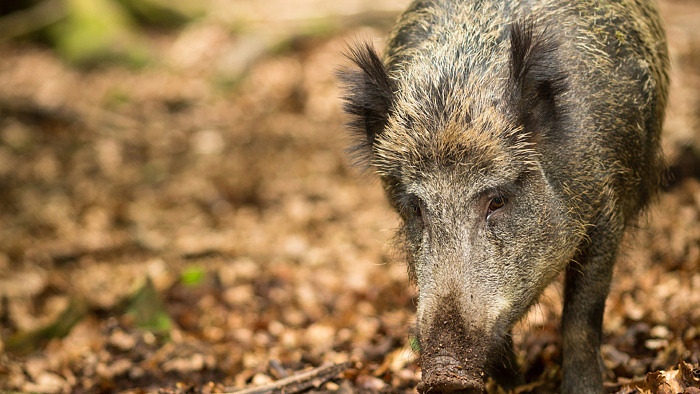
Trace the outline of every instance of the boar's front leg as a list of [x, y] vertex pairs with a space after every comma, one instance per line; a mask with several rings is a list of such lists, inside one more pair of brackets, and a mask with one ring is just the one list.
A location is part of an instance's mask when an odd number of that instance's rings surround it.
[[570, 265], [566, 273], [566, 278], [563, 313], [562, 317], [563, 357], [562, 367], [563, 371], [561, 393], [600, 393], [603, 389], [602, 377], [604, 368], [600, 354], [600, 347], [602, 339], [602, 325], [605, 303], [609, 290], [616, 253], [622, 232], [620, 227], [607, 222], [605, 226], [596, 226], [589, 235], [590, 239]]

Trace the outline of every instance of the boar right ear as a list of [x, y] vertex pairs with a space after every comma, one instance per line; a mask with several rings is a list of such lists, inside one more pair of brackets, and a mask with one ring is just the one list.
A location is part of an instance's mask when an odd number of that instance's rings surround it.
[[393, 89], [392, 83], [380, 58], [370, 44], [366, 43], [350, 47], [346, 55], [357, 67], [357, 69], [342, 69], [337, 73], [343, 89], [344, 111], [352, 117], [347, 126], [358, 135], [358, 144], [351, 149], [356, 159], [368, 159], [371, 155], [371, 148], [377, 137], [386, 126], [389, 110], [391, 104]]
[[[558, 56], [559, 52], [559, 43], [548, 32], [546, 27], [539, 28], [530, 23], [516, 23], [511, 26], [510, 34], [511, 42], [511, 80], [513, 84], [514, 102], [521, 123], [528, 132], [542, 131], [552, 127], [559, 121], [564, 110], [561, 105], [561, 96], [568, 89], [567, 82], [567, 77], [560, 64]], [[541, 137], [536, 134], [531, 136], [535, 140]]]

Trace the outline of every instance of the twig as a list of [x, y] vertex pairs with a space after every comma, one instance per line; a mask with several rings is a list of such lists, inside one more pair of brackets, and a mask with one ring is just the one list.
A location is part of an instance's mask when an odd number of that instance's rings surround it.
[[291, 394], [300, 392], [308, 389], [312, 387], [318, 387], [322, 384], [334, 378], [351, 366], [351, 362], [345, 362], [336, 364], [328, 363], [308, 371], [301, 372], [286, 378], [280, 379], [274, 382], [244, 389], [225, 393], [226, 394], [262, 394], [280, 392]]
[[286, 378], [289, 376], [287, 372], [282, 366], [279, 361], [273, 359], [269, 361], [269, 368], [272, 373], [275, 377], [275, 378], [280, 379]]
[[11, 116], [26, 122], [47, 123], [51, 123], [65, 125], [74, 125], [78, 123], [79, 118], [75, 113], [66, 108], [58, 107], [52, 107], [41, 104], [28, 97], [15, 97], [0, 95], [0, 116], [4, 117]]

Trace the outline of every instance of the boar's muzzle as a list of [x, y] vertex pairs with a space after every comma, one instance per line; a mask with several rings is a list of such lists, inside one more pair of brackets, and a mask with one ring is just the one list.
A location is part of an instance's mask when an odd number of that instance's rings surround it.
[[421, 393], [481, 393], [484, 389], [484, 381], [487, 358], [490, 349], [487, 335], [466, 321], [459, 307], [456, 297], [451, 295], [436, 300], [435, 307], [432, 312], [425, 313], [419, 323], [420, 361], [422, 372], [422, 380], [417, 389]]
[[468, 375], [463, 372], [461, 365], [454, 363], [448, 364], [436, 364], [434, 369], [424, 376], [417, 389], [421, 393], [482, 393], [484, 389], [483, 381], [480, 377], [476, 378]]

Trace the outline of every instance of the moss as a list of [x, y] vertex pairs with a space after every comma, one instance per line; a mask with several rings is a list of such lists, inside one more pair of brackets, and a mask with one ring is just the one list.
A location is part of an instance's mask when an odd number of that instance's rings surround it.
[[201, 2], [182, 0], [117, 0], [119, 4], [126, 9], [140, 21], [151, 25], [165, 27], [178, 27], [204, 15], [204, 9]]
[[89, 66], [106, 61], [115, 61], [138, 67], [145, 65], [149, 58], [147, 48], [143, 45], [142, 40], [135, 28], [134, 22], [129, 15], [120, 5], [109, 0], [66, 0], [66, 5], [68, 9], [68, 17], [50, 28], [48, 32], [49, 38], [55, 45], [57, 51], [63, 58], [72, 63], [85, 66]]

